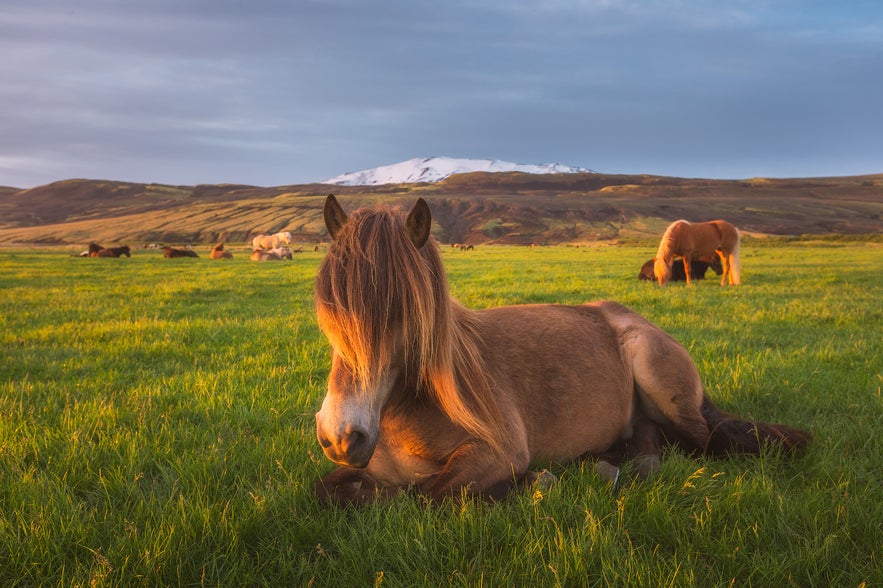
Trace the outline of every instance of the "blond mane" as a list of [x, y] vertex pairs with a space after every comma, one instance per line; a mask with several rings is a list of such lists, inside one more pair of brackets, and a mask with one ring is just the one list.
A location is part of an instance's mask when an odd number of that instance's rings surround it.
[[682, 219], [673, 222], [668, 226], [662, 237], [655, 257], [654, 266], [654, 273], [658, 280], [661, 277], [664, 281], [668, 281], [671, 276], [671, 261], [674, 254], [672, 249], [677, 237], [677, 233], [687, 221]]
[[406, 232], [404, 213], [382, 205], [353, 212], [338, 234], [319, 268], [315, 290], [316, 307], [319, 324], [335, 351], [367, 389], [378, 380], [382, 367], [392, 365], [400, 353], [409, 376], [416, 376], [419, 387], [431, 394], [448, 417], [472, 434], [499, 450], [507, 431], [484, 371], [475, 328], [476, 313], [467, 310], [450, 298], [445, 274], [437, 244], [432, 238], [419, 250], [412, 244]]

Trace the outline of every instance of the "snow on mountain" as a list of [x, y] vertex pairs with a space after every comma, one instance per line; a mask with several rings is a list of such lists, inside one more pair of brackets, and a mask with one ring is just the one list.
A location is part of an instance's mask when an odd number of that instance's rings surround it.
[[558, 163], [550, 164], [519, 164], [496, 160], [462, 159], [443, 157], [432, 157], [428, 158], [417, 158], [394, 164], [356, 172], [350, 172], [326, 180], [322, 183], [351, 186], [427, 182], [437, 182], [455, 174], [475, 172], [519, 172], [535, 174], [568, 173], [593, 173], [588, 169], [563, 165]]

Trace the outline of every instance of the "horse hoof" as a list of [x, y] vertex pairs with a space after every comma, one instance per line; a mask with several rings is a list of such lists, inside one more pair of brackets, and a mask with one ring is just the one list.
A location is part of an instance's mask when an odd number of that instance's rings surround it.
[[661, 468], [661, 461], [659, 457], [655, 455], [644, 455], [636, 457], [633, 461], [639, 478], [644, 479], [652, 475]]
[[602, 460], [595, 463], [594, 466], [596, 472], [603, 481], [607, 482], [615, 482], [619, 476], [619, 468], [608, 462]]
[[540, 471], [531, 473], [532, 483], [535, 487], [541, 490], [548, 490], [557, 484], [558, 478], [547, 469], [544, 469]]

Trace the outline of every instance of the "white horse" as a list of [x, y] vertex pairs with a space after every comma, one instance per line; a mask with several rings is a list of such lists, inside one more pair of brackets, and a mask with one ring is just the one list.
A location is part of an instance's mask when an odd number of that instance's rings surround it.
[[290, 232], [285, 231], [283, 232], [278, 232], [272, 235], [259, 235], [253, 238], [253, 250], [262, 249], [269, 250], [274, 249], [283, 244], [291, 244], [292, 240], [292, 236]]

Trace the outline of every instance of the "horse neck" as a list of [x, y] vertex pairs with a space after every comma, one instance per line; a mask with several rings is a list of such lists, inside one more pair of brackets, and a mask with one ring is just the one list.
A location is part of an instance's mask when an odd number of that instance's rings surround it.
[[657, 259], [663, 260], [666, 264], [670, 262], [674, 255], [678, 253], [677, 249], [678, 245], [679, 235], [682, 231], [682, 226], [687, 221], [679, 220], [672, 223], [666, 230], [661, 238], [659, 247], [656, 256]]

